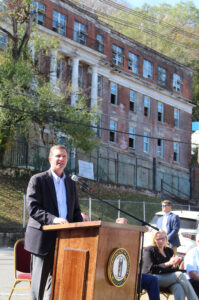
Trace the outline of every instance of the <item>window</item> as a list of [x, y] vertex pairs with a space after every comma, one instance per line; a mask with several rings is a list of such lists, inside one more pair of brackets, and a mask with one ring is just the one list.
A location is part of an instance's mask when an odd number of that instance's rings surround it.
[[138, 56], [130, 52], [129, 52], [128, 67], [128, 69], [132, 71], [133, 73], [138, 74], [138, 70], [139, 60]]
[[143, 77], [146, 78], [152, 79], [153, 77], [153, 66], [151, 62], [146, 60], [144, 60], [143, 63]]
[[179, 144], [176, 142], [174, 142], [174, 148], [173, 159], [175, 162], [179, 162]]
[[173, 76], [173, 89], [179, 92], [181, 92], [181, 88], [182, 84], [181, 77], [177, 74], [174, 73]]
[[0, 0], [0, 10], [2, 11], [6, 11], [7, 10], [7, 6], [8, 2], [7, 0]]
[[113, 104], [117, 104], [117, 95], [118, 93], [117, 88], [117, 84], [111, 82], [110, 88], [111, 96], [111, 103]]
[[110, 121], [110, 141], [112, 142], [116, 142], [116, 137], [117, 123], [115, 121], [111, 120]]
[[86, 26], [78, 22], [75, 22], [74, 25], [74, 40], [80, 43], [81, 44], [86, 45], [86, 34], [87, 36], [86, 30]]
[[81, 65], [79, 65], [78, 78], [78, 87], [81, 89], [83, 89], [83, 66]]
[[102, 116], [100, 115], [98, 119], [97, 126], [97, 136], [100, 137], [102, 136], [102, 128], [101, 130], [102, 126]]
[[36, 15], [36, 20], [38, 24], [43, 25], [44, 25], [45, 17], [45, 5], [42, 4], [42, 3], [35, 1], [33, 3], [34, 11]]
[[158, 66], [158, 84], [165, 86], [166, 86], [166, 69], [162, 68], [163, 67]]
[[149, 118], [150, 114], [150, 98], [146, 96], [144, 98], [144, 116], [148, 116]]
[[129, 130], [129, 146], [130, 148], [135, 149], [135, 129], [130, 127]]
[[66, 35], [66, 16], [65, 16], [62, 14], [58, 12], [54, 11], [53, 12], [53, 30], [61, 35]]
[[163, 157], [163, 140], [161, 139], [157, 139], [157, 156], [162, 157]]
[[144, 132], [144, 146], [143, 150], [145, 153], [149, 153], [149, 133]]
[[121, 67], [123, 66], [123, 49], [120, 47], [113, 44], [112, 47], [112, 60], [113, 64]]
[[174, 126], [175, 128], [179, 128], [179, 110], [175, 108], [174, 109]]
[[7, 37], [2, 35], [0, 35], [0, 50], [4, 50], [6, 48], [7, 44]]
[[103, 77], [98, 75], [98, 97], [102, 98], [103, 92], [102, 94], [103, 84]]
[[130, 98], [129, 107], [130, 111], [136, 112], [135, 111], [135, 103], [136, 95], [134, 91], [130, 91]]
[[158, 121], [163, 122], [164, 120], [164, 104], [160, 102], [158, 102]]
[[98, 51], [102, 53], [104, 52], [104, 39], [102, 35], [97, 34], [96, 39], [96, 47], [97, 51]]
[[63, 70], [63, 58], [60, 58], [57, 62], [57, 78], [60, 80], [62, 80]]
[[38, 71], [40, 71], [41, 63], [41, 52], [37, 51], [36, 53], [35, 51], [34, 61], [34, 65]]

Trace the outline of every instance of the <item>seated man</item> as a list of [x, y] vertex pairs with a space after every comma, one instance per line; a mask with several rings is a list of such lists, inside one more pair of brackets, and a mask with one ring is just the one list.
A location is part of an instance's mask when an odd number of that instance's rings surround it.
[[[147, 291], [148, 295], [150, 300], [160, 300], [160, 292], [159, 288], [158, 279], [154, 276], [150, 274], [142, 274], [141, 283], [141, 289], [143, 289]], [[128, 224], [128, 222], [126, 218], [117, 218], [116, 221], [116, 223], [124, 224]]]
[[199, 295], [199, 234], [197, 234], [196, 237], [197, 247], [191, 248], [187, 253], [184, 260], [184, 265], [189, 279], [198, 297]]

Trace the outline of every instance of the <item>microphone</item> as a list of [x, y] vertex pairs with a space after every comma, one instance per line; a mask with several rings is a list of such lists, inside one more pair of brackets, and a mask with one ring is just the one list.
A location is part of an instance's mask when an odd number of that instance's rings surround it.
[[81, 178], [76, 175], [72, 175], [71, 178], [73, 181], [77, 182], [84, 188], [90, 190], [88, 191], [92, 191], [92, 190], [87, 183], [84, 182]]

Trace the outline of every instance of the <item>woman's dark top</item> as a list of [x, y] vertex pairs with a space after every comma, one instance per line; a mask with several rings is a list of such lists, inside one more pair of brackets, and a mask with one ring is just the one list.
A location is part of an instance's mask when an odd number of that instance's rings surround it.
[[174, 272], [178, 270], [178, 268], [172, 268], [172, 266], [168, 266], [170, 267], [164, 265], [165, 262], [168, 262], [173, 255], [174, 254], [172, 249], [168, 247], [165, 247], [164, 250], [166, 256], [164, 257], [159, 251], [157, 247], [153, 246], [150, 246], [145, 248], [143, 258], [143, 267], [142, 272], [145, 273], [159, 274], [168, 273]]

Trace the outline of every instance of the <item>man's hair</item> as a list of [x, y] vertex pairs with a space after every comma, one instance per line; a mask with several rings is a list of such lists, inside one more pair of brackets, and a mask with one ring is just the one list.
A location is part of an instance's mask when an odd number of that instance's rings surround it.
[[168, 200], [164, 200], [160, 203], [170, 206], [172, 206], [172, 201]]
[[116, 223], [124, 224], [128, 224], [128, 220], [125, 218], [117, 218], [116, 221]]
[[60, 144], [61, 145], [55, 145], [51, 147], [49, 153], [49, 157], [51, 157], [54, 151], [54, 150], [58, 149], [62, 149], [66, 151], [68, 155], [68, 152], [65, 146]]

